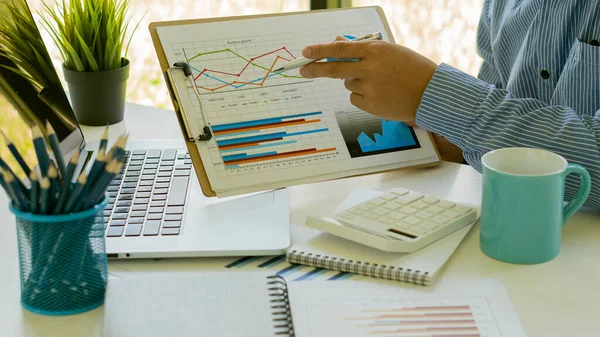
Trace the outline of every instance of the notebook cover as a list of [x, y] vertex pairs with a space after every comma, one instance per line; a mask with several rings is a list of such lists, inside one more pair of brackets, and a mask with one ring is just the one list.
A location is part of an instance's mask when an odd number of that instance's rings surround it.
[[[475, 222], [421, 249], [411, 253], [389, 253], [325, 233], [321, 234], [306, 242], [294, 245], [289, 249], [286, 255], [289, 262], [293, 263], [359, 274], [379, 278], [406, 282], [428, 286], [433, 284], [439, 275], [440, 271], [453, 253], [477, 222]], [[345, 209], [368, 199], [381, 192], [377, 191], [357, 191], [349, 196], [338, 209]]]

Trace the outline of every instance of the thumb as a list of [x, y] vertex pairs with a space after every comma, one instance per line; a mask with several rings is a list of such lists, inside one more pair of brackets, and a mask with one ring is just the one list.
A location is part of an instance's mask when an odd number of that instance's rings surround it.
[[347, 41], [350, 40], [346, 38], [346, 37], [338, 35], [337, 37], [336, 35], [335, 41]]

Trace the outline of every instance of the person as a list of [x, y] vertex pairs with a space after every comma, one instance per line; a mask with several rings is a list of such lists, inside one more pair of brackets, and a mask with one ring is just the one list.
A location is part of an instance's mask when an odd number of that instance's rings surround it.
[[[317, 62], [301, 67], [300, 75], [311, 78], [323, 77], [343, 79], [346, 88], [351, 91], [350, 100], [357, 108], [389, 120], [396, 120], [425, 129], [436, 135], [435, 139], [442, 158], [453, 158], [458, 154], [476, 170], [481, 171], [481, 157], [488, 151], [505, 147], [530, 147], [546, 149], [562, 155], [568, 162], [582, 164], [589, 171], [593, 186], [584, 206], [600, 209], [600, 1], [574, 0], [561, 1], [523, 0], [519, 1], [485, 0], [478, 26], [476, 42], [478, 54], [484, 59], [476, 78], [444, 63], [438, 64], [406, 47], [382, 41], [348, 42], [338, 37], [335, 42], [307, 46], [302, 51], [303, 56], [310, 59], [333, 58], [358, 58], [358, 62]], [[568, 201], [578, 191], [579, 181], [576, 176], [570, 175], [566, 181], [565, 197]]]

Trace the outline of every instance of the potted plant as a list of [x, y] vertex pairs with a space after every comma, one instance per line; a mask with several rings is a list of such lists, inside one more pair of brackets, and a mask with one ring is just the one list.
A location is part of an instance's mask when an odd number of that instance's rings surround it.
[[126, 42], [126, 37], [130, 22], [127, 16], [130, 0], [63, 0], [54, 7], [45, 4], [46, 16], [42, 15], [44, 24], [61, 53], [63, 60], [63, 70], [74, 112], [80, 124], [97, 126], [117, 123], [123, 120], [126, 94], [126, 83], [129, 76], [129, 61], [126, 57], [131, 38], [139, 23], [134, 28], [132, 34]]
[[[38, 124], [42, 130], [45, 130], [45, 121], [49, 121], [52, 125], [56, 125], [58, 135], [67, 134], [78, 127], [71, 117], [73, 112], [53, 66], [48, 52], [25, 0], [0, 0], [0, 14], [2, 18], [0, 22], [0, 89], [4, 94], [18, 110], [21, 116], [30, 124]], [[37, 116], [43, 116], [41, 121]], [[34, 115], [31, 110], [37, 111]]]

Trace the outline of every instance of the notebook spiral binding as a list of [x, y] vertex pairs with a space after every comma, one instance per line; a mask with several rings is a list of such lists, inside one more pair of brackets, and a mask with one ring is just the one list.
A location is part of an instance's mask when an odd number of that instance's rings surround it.
[[267, 276], [269, 289], [268, 287], [273, 318], [274, 323], [274, 327], [276, 330], [276, 335], [281, 335], [290, 337], [294, 337], [295, 333], [292, 318], [291, 308], [289, 303], [288, 288], [286, 280], [282, 277], [277, 275]]
[[432, 284], [431, 278], [427, 272], [384, 265], [374, 264], [357, 260], [350, 260], [293, 250], [287, 253], [287, 258], [290, 263], [305, 265], [321, 268], [363, 275], [384, 279], [406, 282], [424, 286], [428, 286]]

